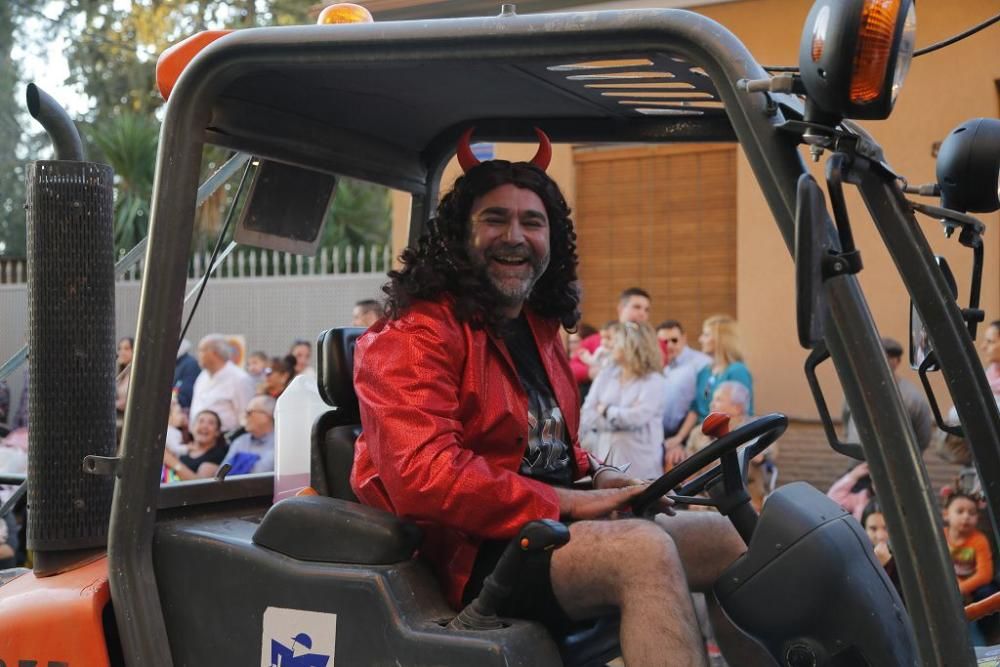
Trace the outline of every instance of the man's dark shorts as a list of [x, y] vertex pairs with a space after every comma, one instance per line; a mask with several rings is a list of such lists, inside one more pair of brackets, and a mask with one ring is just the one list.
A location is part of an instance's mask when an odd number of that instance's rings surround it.
[[[514, 584], [510, 598], [498, 611], [499, 615], [539, 622], [556, 638], [565, 637], [581, 627], [580, 623], [569, 618], [556, 599], [550, 579], [550, 570], [552, 550], [530, 555], [526, 562], [524, 572]], [[481, 545], [469, 580], [464, 590], [462, 601], [463, 605], [469, 604], [479, 593], [487, 576], [492, 573], [509, 541], [503, 540], [487, 540]]]

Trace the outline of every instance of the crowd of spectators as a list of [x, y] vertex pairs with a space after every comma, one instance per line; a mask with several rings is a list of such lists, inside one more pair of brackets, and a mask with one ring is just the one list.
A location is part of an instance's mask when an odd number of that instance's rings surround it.
[[[945, 460], [962, 466], [954, 482], [939, 491], [946, 542], [953, 564], [958, 587], [963, 603], [968, 604], [982, 600], [998, 592], [993, 562], [998, 543], [985, 512], [981, 484], [973, 464], [971, 449], [964, 436], [935, 427], [931, 408], [923, 392], [899, 374], [903, 353], [903, 345], [891, 338], [882, 338], [882, 344], [921, 453], [928, 449]], [[867, 462], [856, 463], [830, 487], [827, 495], [859, 520], [867, 533], [876, 556], [898, 588], [891, 539]], [[994, 397], [1000, 406], [1000, 321], [994, 321], [987, 328], [981, 344], [987, 375]], [[975, 646], [1000, 642], [1000, 627], [994, 615], [970, 623], [969, 632]], [[845, 401], [844, 421], [846, 442], [855, 443], [860, 441], [856, 424]], [[945, 420], [947, 426], [959, 426], [957, 412], [953, 406]]]
[[[274, 471], [275, 411], [277, 400], [295, 378], [302, 376], [315, 385], [316, 371], [312, 364], [312, 344], [306, 339], [294, 339], [285, 355], [273, 356], [263, 351], [255, 351], [246, 355], [245, 368], [233, 362], [236, 351], [231, 341], [221, 334], [209, 334], [200, 340], [196, 348], [197, 360], [190, 354], [191, 344], [185, 340], [179, 348], [175, 369], [174, 386], [164, 459], [163, 480], [170, 481], [212, 477], [225, 465], [229, 475]], [[382, 316], [381, 304], [373, 300], [362, 300], [355, 305], [352, 314], [352, 326], [369, 326]], [[119, 344], [119, 364], [129, 364], [131, 353], [131, 339], [123, 339]], [[127, 359], [123, 354], [123, 343], [128, 343]], [[124, 390], [127, 397], [127, 379]]]
[[[597, 330], [585, 323], [569, 334], [567, 344], [571, 367], [581, 392], [580, 443], [598, 459], [643, 478], [655, 478], [712, 442], [699, 427], [711, 411], [729, 415], [731, 429], [754, 420], [753, 377], [743, 357], [737, 323], [731, 316], [715, 315], [704, 320], [698, 340], [700, 351], [690, 346], [681, 322], [667, 318], [654, 329], [649, 322], [653, 304], [648, 292], [634, 287], [621, 292], [616, 318]], [[246, 356], [245, 368], [233, 362], [234, 348], [224, 335], [211, 333], [200, 340], [192, 356], [192, 344], [185, 339], [178, 348], [165, 452], [163, 481], [213, 477], [225, 464], [230, 475], [274, 471], [275, 407], [280, 395], [297, 375], [315, 376], [310, 342], [295, 339], [284, 356], [255, 351]], [[988, 522], [983, 520], [981, 486], [975, 472], [969, 447], [962, 437], [938, 430], [923, 392], [899, 374], [903, 352], [901, 343], [885, 337], [882, 345], [921, 450], [929, 446], [944, 459], [966, 466], [953, 485], [942, 491], [942, 513], [959, 589], [966, 603], [995, 593], [993, 560], [995, 543]], [[870, 539], [875, 556], [898, 586], [887, 524], [866, 462], [854, 465], [830, 487], [828, 495], [858, 519]], [[9, 433], [24, 433], [22, 453], [26, 452], [28, 417], [28, 370], [24, 371], [22, 394], [14, 401], [5, 382], [0, 382], [0, 425], [7, 424], [0, 467], [12, 471], [9, 454], [18, 440]], [[751, 462], [748, 480], [752, 503], [759, 510], [773, 485], [778, 447], [774, 445]], [[982, 343], [988, 381], [1000, 405], [1000, 323], [988, 325]], [[125, 336], [117, 343], [116, 409], [121, 414], [126, 407], [134, 340]], [[0, 521], [0, 569], [17, 563], [18, 534], [24, 532], [12, 513]], [[352, 326], [369, 327], [382, 316], [381, 304], [373, 299], [358, 302], [352, 312]], [[844, 441], [859, 442], [858, 429], [849, 409], [844, 408]], [[974, 623], [970, 626], [975, 642], [984, 643], [984, 632], [996, 632], [995, 624]], [[958, 425], [954, 408], [945, 421]], [[0, 488], [0, 503], [8, 496]]]
[[[573, 375], [584, 397], [581, 418], [581, 444], [600, 460], [616, 465], [630, 465], [630, 474], [643, 478], [656, 478], [711, 441], [698, 428], [713, 408], [729, 415], [733, 429], [753, 418], [753, 380], [742, 354], [736, 320], [726, 315], [711, 316], [703, 322], [699, 351], [689, 347], [683, 326], [677, 319], [666, 319], [654, 330], [649, 321], [653, 305], [649, 293], [637, 286], [622, 291], [617, 306], [618, 319], [608, 322], [598, 331], [584, 324], [567, 341]], [[759, 507], [766, 490], [762, 485], [754, 500]], [[756, 465], [763, 466], [766, 459], [760, 458]], [[754, 482], [766, 480], [761, 473]]]

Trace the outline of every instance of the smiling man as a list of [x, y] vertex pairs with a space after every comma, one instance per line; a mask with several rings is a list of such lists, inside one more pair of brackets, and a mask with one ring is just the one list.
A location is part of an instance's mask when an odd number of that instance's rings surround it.
[[[544, 172], [548, 162], [547, 138], [532, 163], [495, 160], [479, 164], [468, 149], [468, 133], [458, 152], [465, 174], [444, 197], [418, 244], [402, 252], [403, 269], [389, 273], [387, 315], [357, 341], [354, 376], [364, 430], [358, 441], [351, 484], [361, 501], [417, 522], [425, 533], [420, 555], [431, 563], [451, 604], [457, 608], [474, 598], [505, 547], [525, 522], [543, 518], [570, 521], [571, 542], [530, 566], [501, 612], [542, 622], [555, 635], [567, 632], [578, 621], [619, 608], [623, 654], [630, 666], [667, 664], [704, 665], [705, 657], [687, 586], [706, 588], [745, 547], [727, 521], [708, 512], [659, 518], [663, 521], [605, 520], [644, 488], [643, 483], [588, 458], [578, 445], [579, 399], [559, 330], [576, 326], [579, 305], [575, 236], [567, 205], [557, 185]], [[593, 488], [573, 488], [573, 481], [589, 475]]]

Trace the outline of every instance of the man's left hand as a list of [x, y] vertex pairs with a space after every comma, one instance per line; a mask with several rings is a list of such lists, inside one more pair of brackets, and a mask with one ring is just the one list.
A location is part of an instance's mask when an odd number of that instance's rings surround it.
[[594, 488], [599, 489], [616, 488], [620, 488], [628, 486], [641, 485], [647, 483], [644, 481], [614, 470], [606, 469], [595, 479]]

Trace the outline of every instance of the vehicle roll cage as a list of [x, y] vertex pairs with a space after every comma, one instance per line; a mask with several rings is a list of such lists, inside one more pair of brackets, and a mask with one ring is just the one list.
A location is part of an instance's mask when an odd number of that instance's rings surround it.
[[[112, 512], [109, 551], [110, 583], [124, 654], [130, 664], [166, 664], [170, 652], [151, 558], [164, 440], [183, 301], [202, 149], [209, 142], [289, 164], [361, 178], [407, 191], [412, 194], [410, 241], [415, 241], [434, 206], [442, 173], [462, 130], [475, 123], [477, 138], [533, 141], [533, 125], [540, 125], [555, 142], [646, 142], [739, 140], [789, 251], [794, 245], [797, 180], [806, 172], [797, 136], [782, 129], [787, 120], [801, 120], [802, 102], [784, 94], [746, 92], [738, 83], [768, 76], [734, 35], [710, 19], [694, 13], [668, 9], [554, 14], [349, 25], [254, 29], [234, 32], [210, 45], [188, 65], [171, 94], [161, 132], [146, 258], [148, 277], [142, 287], [132, 377]], [[852, 410], [891, 531], [903, 587], [925, 665], [973, 659], [940, 518], [909, 419], [887, 365], [871, 314], [855, 275], [838, 275], [823, 283], [829, 310], [824, 339]], [[960, 312], [891, 173], [859, 154], [852, 154], [847, 180], [856, 183], [926, 325], [976, 457], [993, 517], [1000, 497], [1000, 418]], [[648, 54], [682, 59], [706, 72], [726, 113], [647, 116], [598, 106], [535, 76], [518, 76], [525, 88], [506, 91], [510, 100], [484, 110], [465, 92], [422, 97], [419, 88], [472, 62], [501, 77], [520, 62], [568, 62]], [[246, 103], [251, 112], [240, 112], [254, 82], [280, 80], [289, 72], [328, 79], [314, 94], [356, 109], [340, 126], [295, 118], [295, 109], [281, 107], [281, 96]], [[367, 127], [366, 105], [394, 103], [404, 136], [411, 111], [402, 105], [416, 98], [426, 110], [421, 144], [384, 140], [391, 128]], [[329, 84], [363, 70], [365, 78], [393, 77], [406, 66], [418, 80], [414, 89], [389, 90], [376, 102]], [[548, 108], [528, 103], [549, 94], [563, 101]], [[439, 114], [441, 126], [428, 124]]]

